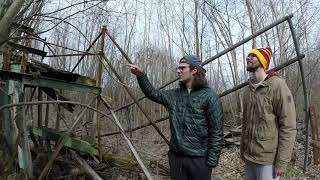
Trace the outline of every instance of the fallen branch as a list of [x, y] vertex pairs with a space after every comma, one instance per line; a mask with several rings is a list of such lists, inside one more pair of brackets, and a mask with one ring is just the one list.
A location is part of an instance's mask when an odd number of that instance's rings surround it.
[[74, 157], [83, 168], [87, 173], [87, 174], [91, 175], [94, 180], [102, 180], [102, 178], [89, 166], [85, 160], [84, 160], [73, 151], [70, 152], [72, 153]]

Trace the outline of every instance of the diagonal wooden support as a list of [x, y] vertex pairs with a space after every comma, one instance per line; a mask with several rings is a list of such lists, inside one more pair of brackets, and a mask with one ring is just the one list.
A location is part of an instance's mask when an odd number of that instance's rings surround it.
[[[98, 40], [102, 34], [101, 32], [94, 40], [91, 44], [87, 49], [85, 52], [86, 53], [88, 53], [93, 46]], [[80, 63], [84, 58], [86, 55], [86, 54], [82, 55], [81, 57], [73, 68], [71, 72], [75, 72], [74, 71]]]
[[129, 57], [125, 52], [116, 41], [112, 35], [106, 30], [105, 32], [108, 36], [110, 39], [115, 45], [119, 50], [123, 56], [124, 56], [128, 63], [132, 64], [133, 63]]
[[[167, 139], [161, 131], [152, 120], [144, 109], [141, 105], [140, 103], [127, 86], [123, 85], [123, 86], [127, 92], [133, 100], [137, 105], [140, 110], [141, 110], [144, 115], [154, 128], [167, 144], [168, 145], [169, 145], [169, 141]], [[112, 71], [116, 76], [121, 83], [124, 84], [124, 80], [122, 78], [110, 62], [104, 54], [103, 56], [103, 60], [102, 58], [100, 59], [103, 65], [104, 65], [106, 69], [108, 65]]]
[[[75, 120], [72, 126], [69, 130], [65, 135], [65, 136], [61, 138], [55, 151], [52, 155], [50, 159], [46, 165], [38, 179], [38, 180], [42, 180], [46, 175], [49, 169], [52, 165], [55, 159], [58, 155], [64, 144], [64, 140], [65, 141], [67, 137], [69, 137], [75, 128], [76, 126], [80, 121], [82, 117], [85, 113], [88, 108], [86, 108], [82, 110], [82, 111]], [[94, 102], [97, 97], [95, 97], [88, 103], [88, 107], [89, 106]]]
[[149, 180], [153, 180], [153, 178], [143, 163], [137, 152], [134, 148], [131, 142], [127, 136], [125, 134], [124, 128], [122, 126], [115, 113], [111, 108], [111, 106], [106, 102], [108, 101], [104, 100], [101, 96], [101, 99], [103, 103], [106, 107], [110, 111], [115, 123], [120, 129], [121, 133], [123, 136], [128, 145], [134, 156], [138, 162], [143, 171]]
[[91, 53], [77, 53], [75, 54], [62, 54], [48, 55], [44, 56], [47, 57], [63, 57], [78, 56], [87, 56], [85, 55], [90, 56], [88, 55], [94, 56], [99, 54]]

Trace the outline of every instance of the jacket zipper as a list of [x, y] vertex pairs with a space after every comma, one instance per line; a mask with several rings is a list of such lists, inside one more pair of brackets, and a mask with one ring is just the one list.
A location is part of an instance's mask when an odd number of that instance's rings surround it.
[[[249, 130], [253, 133], [251, 133], [250, 142], [250, 147], [249, 145], [250, 149], [250, 154], [254, 153], [253, 152], [252, 148], [253, 146], [253, 142], [252, 144], [253, 140], [254, 132], [255, 128], [254, 123], [253, 121], [255, 121], [251, 118], [251, 129]], [[256, 95], [254, 91], [253, 94], [252, 94], [255, 99], [253, 99], [255, 100], [250, 102], [256, 102]], [[252, 118], [252, 116], [254, 109], [253, 107], [255, 107], [255, 105], [252, 107], [251, 108], [251, 116]], [[252, 97], [251, 95], [251, 99], [252, 101]]]

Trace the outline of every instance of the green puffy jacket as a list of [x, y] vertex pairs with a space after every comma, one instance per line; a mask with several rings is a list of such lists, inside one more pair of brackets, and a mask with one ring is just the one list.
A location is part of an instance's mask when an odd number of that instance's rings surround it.
[[192, 91], [189, 93], [187, 89], [179, 88], [168, 90], [156, 90], [149, 81], [146, 75], [143, 73], [137, 77], [140, 87], [144, 93], [149, 99], [165, 106], [169, 113], [170, 119], [171, 138], [170, 143], [170, 150], [180, 154], [192, 156], [201, 156], [207, 158], [207, 165], [211, 167], [217, 166], [221, 150], [223, 146], [223, 110], [221, 102], [218, 95], [210, 88], [204, 88], [196, 91]]

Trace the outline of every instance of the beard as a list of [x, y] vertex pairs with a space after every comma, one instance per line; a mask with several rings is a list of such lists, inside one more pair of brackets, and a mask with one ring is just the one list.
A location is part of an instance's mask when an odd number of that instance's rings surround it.
[[261, 68], [260, 63], [254, 63], [256, 64], [247, 65], [247, 71], [251, 72], [255, 72], [260, 66]]

